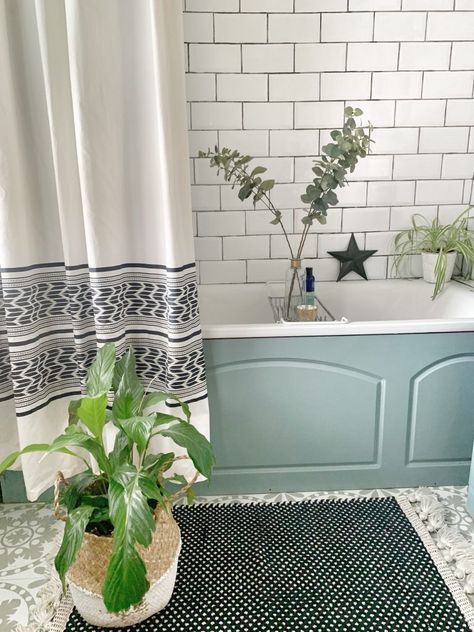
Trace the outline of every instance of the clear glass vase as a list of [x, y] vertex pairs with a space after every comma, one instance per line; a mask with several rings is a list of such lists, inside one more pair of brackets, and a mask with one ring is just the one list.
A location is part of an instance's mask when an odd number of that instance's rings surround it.
[[296, 320], [296, 307], [304, 303], [303, 296], [303, 289], [301, 267], [301, 259], [290, 259], [290, 266], [287, 270], [285, 278], [284, 312], [283, 316], [285, 320], [293, 321]]

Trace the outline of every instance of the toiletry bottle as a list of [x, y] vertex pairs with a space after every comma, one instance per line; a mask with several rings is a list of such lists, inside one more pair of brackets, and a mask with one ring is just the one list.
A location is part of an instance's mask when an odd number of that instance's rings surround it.
[[307, 267], [305, 276], [304, 285], [304, 289], [305, 291], [304, 296], [306, 305], [315, 305], [315, 296], [314, 292], [315, 288], [315, 278], [313, 274], [313, 270], [311, 267]]

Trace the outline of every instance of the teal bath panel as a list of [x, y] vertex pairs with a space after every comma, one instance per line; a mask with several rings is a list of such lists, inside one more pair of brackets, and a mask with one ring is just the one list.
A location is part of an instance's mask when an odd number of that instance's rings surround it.
[[199, 485], [199, 493], [251, 493], [282, 490], [295, 491], [433, 485], [467, 484], [474, 432], [474, 333], [431, 334], [205, 340], [205, 347], [211, 418], [211, 439], [215, 448], [218, 464], [211, 483]]
[[[474, 333], [431, 334], [205, 340], [205, 347], [211, 418], [211, 436], [218, 462], [212, 482], [196, 485], [200, 494], [252, 493], [281, 490], [292, 491], [348, 489], [429, 485], [461, 485], [467, 483], [474, 433]], [[20, 473], [10, 472], [1, 478], [5, 502], [25, 501], [25, 496]]]

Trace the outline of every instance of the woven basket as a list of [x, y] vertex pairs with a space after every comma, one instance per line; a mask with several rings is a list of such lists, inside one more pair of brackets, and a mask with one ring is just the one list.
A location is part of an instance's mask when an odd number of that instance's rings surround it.
[[81, 547], [74, 563], [67, 574], [69, 586], [75, 607], [84, 619], [90, 624], [107, 627], [124, 627], [139, 623], [164, 608], [170, 599], [174, 588], [179, 554], [181, 547], [180, 529], [171, 515], [161, 510], [156, 517], [156, 525], [151, 545], [146, 548], [137, 545], [137, 549], [145, 563], [150, 587], [140, 604], [118, 613], [110, 613], [106, 610], [102, 597], [101, 592], [112, 550], [112, 538], [86, 533]]
[[[155, 527], [151, 544], [146, 548], [138, 544], [137, 549], [145, 564], [150, 587], [140, 603], [118, 613], [107, 612], [101, 593], [112, 551], [112, 536], [98, 536], [86, 532], [80, 549], [73, 564], [66, 575], [74, 605], [85, 621], [93, 625], [114, 628], [125, 627], [139, 623], [163, 609], [170, 600], [174, 587], [181, 544], [180, 530], [171, 513], [158, 508], [155, 513]], [[61, 513], [59, 505], [59, 490], [61, 485], [68, 485], [62, 474], [59, 471], [55, 483], [55, 517], [64, 521], [66, 516]], [[197, 473], [191, 482], [169, 499], [173, 501], [182, 495], [196, 481]]]

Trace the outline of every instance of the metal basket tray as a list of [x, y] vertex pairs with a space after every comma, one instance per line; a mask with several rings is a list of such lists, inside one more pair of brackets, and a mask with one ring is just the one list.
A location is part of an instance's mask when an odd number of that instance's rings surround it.
[[337, 320], [321, 301], [315, 296], [315, 302], [318, 308], [318, 314], [315, 321], [298, 321], [295, 319], [286, 319], [284, 316], [284, 296], [269, 296], [268, 299], [270, 303], [275, 323], [298, 323], [305, 322], [306, 325], [309, 322], [333, 322]]

